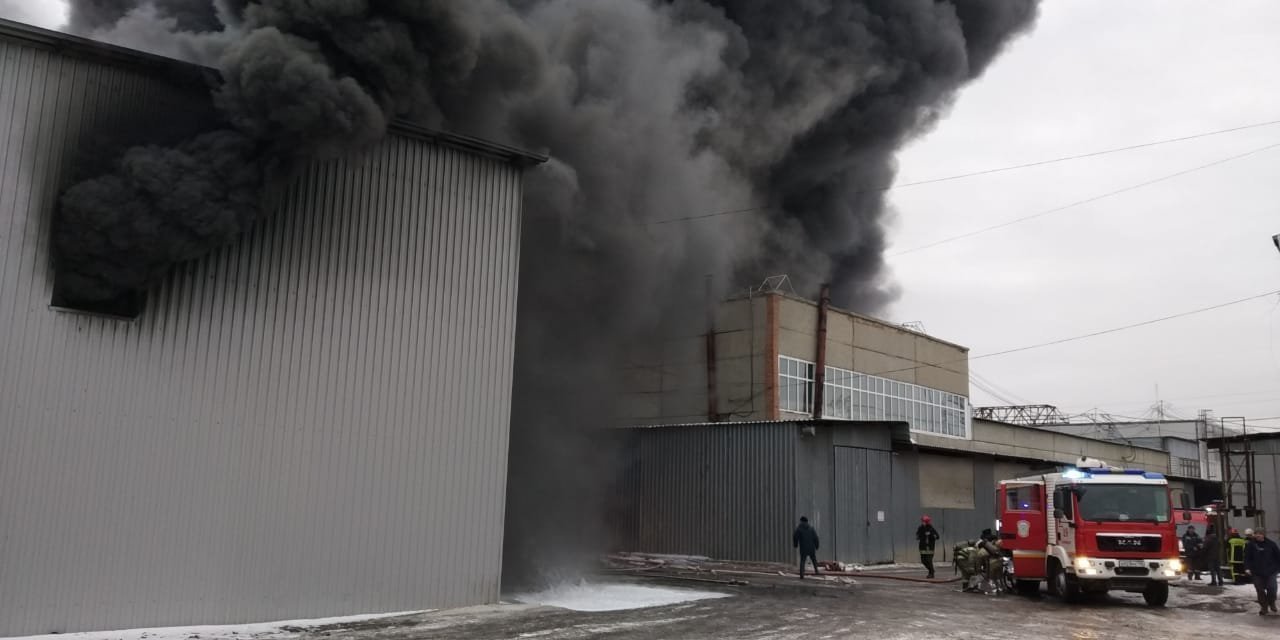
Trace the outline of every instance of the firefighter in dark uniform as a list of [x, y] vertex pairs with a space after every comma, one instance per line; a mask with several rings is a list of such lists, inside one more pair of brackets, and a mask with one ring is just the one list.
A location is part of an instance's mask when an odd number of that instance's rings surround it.
[[921, 517], [921, 525], [917, 528], [916, 535], [919, 545], [919, 549], [922, 563], [928, 572], [927, 578], [935, 578], [935, 571], [933, 561], [934, 552], [936, 543], [940, 537], [939, 532], [931, 525], [931, 519], [927, 514]]

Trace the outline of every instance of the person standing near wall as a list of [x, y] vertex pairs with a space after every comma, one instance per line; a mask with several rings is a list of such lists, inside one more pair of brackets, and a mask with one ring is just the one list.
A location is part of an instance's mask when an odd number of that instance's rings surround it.
[[919, 545], [919, 549], [922, 563], [928, 572], [927, 578], [935, 578], [935, 573], [933, 560], [935, 545], [940, 536], [938, 532], [931, 523], [931, 518], [927, 515], [923, 515], [921, 519], [921, 525], [917, 528], [916, 535]]
[[1258, 529], [1253, 532], [1253, 539], [1246, 543], [1244, 555], [1245, 572], [1252, 577], [1260, 606], [1259, 615], [1267, 615], [1268, 611], [1277, 612], [1276, 604], [1277, 592], [1277, 574], [1280, 574], [1280, 546], [1266, 537], [1264, 529]]
[[1221, 563], [1222, 545], [1214, 525], [1209, 525], [1203, 540], [1202, 546], [1201, 563], [1211, 580], [1211, 586], [1223, 587], [1220, 567]]
[[819, 547], [819, 538], [817, 532], [809, 523], [807, 517], [801, 516], [799, 524], [793, 534], [793, 546], [799, 550], [800, 560], [799, 574], [801, 579], [804, 579], [805, 563], [807, 559], [813, 563], [814, 575], [819, 575], [816, 553]]

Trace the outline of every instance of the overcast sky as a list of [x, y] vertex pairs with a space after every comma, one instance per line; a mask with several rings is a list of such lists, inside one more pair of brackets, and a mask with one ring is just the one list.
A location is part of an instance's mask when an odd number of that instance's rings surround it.
[[[896, 321], [922, 321], [929, 333], [969, 346], [975, 356], [1130, 324], [1280, 289], [1280, 254], [1269, 240], [1280, 228], [1280, 148], [1016, 225], [922, 251], [895, 253], [1280, 142], [1278, 125], [1155, 148], [890, 192], [896, 211], [890, 260], [904, 295], [891, 313]], [[1265, 0], [1209, 3], [1179, 0], [1070, 0], [1045, 3], [1037, 30], [1017, 41], [980, 81], [966, 89], [945, 121], [899, 156], [902, 183], [1279, 119], [1280, 2]], [[1274, 297], [1088, 340], [972, 362], [972, 370], [1005, 397], [997, 398], [973, 385], [974, 404], [1047, 403], [1075, 412], [1097, 408], [1120, 415], [1143, 416], [1159, 397], [1181, 416], [1212, 408], [1218, 416], [1280, 417], [1280, 301]], [[1280, 428], [1280, 419], [1261, 423]]]
[[[893, 321], [921, 321], [929, 333], [970, 347], [974, 356], [1108, 329], [1280, 289], [1280, 256], [1268, 238], [1280, 230], [1280, 148], [1008, 227], [925, 250], [900, 252], [1195, 167], [1280, 142], [1280, 124], [1210, 138], [988, 176], [894, 190], [890, 197], [895, 209], [890, 262], [904, 295], [891, 312]], [[1036, 31], [1018, 40], [979, 82], [968, 88], [936, 129], [901, 153], [900, 183], [910, 182], [1279, 119], [1280, 2], [1262, 0], [1209, 3], [1187, 0], [1061, 0], [1046, 2]], [[1209, 408], [1219, 416], [1280, 417], [1280, 300], [1274, 297], [1097, 338], [972, 362], [974, 404], [1047, 403], [1075, 413], [1095, 408], [1121, 416], [1146, 416], [1161, 398], [1169, 414], [1188, 416]], [[66, 16], [59, 0], [0, 0], [0, 14], [55, 28]], [[1280, 428], [1280, 418], [1257, 424]]]

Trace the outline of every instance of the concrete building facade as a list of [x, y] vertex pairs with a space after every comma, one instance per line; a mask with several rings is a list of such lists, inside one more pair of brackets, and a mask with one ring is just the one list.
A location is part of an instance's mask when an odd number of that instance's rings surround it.
[[293, 184], [277, 210], [235, 245], [179, 268], [149, 295], [143, 314], [129, 321], [54, 309], [50, 230], [58, 196], [82, 171], [77, 162], [86, 150], [102, 150], [102, 135], [152, 122], [155, 129], [180, 128], [187, 115], [208, 113], [207, 70], [6, 22], [0, 25], [0, 542], [0, 636], [170, 625], [237, 623], [479, 604], [498, 600], [516, 309], [522, 167], [539, 158], [487, 143], [403, 127], [365, 155], [311, 167]]
[[[631, 424], [822, 419], [908, 422], [913, 431], [963, 439], [969, 437], [968, 349], [883, 321], [772, 291], [733, 297], [714, 306], [713, 318], [704, 334], [670, 337], [661, 351], [630, 353], [625, 394], [626, 422]], [[813, 410], [821, 395], [822, 412]]]

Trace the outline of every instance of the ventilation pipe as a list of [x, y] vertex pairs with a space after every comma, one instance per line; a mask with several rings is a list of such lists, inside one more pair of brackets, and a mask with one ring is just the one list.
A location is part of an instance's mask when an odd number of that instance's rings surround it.
[[817, 420], [823, 417], [827, 337], [827, 322], [830, 303], [830, 284], [823, 284], [821, 288], [818, 311], [816, 345], [816, 359], [814, 375], [813, 418]]

